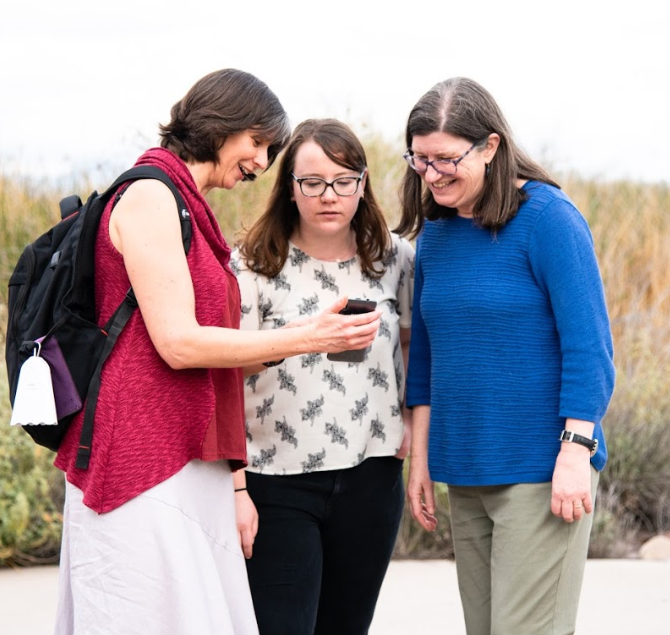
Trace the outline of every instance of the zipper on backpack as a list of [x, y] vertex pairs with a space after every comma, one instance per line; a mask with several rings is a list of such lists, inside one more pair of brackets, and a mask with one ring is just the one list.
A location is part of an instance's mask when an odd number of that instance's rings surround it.
[[19, 290], [15, 306], [9, 321], [8, 338], [14, 338], [17, 331], [18, 323], [18, 317], [23, 313], [34, 274], [35, 262], [35, 257], [33, 245], [28, 245], [25, 251], [27, 262], [27, 268], [28, 272], [27, 279], [23, 284]]

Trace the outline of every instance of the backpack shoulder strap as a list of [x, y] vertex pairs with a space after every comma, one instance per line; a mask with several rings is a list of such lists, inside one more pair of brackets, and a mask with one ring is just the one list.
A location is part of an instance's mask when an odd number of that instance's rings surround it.
[[76, 468], [86, 470], [89, 464], [93, 433], [93, 425], [101, 384], [101, 373], [103, 365], [111, 352], [121, 332], [130, 318], [137, 304], [132, 288], [131, 288], [121, 304], [117, 309], [105, 328], [107, 335], [104, 346], [97, 363], [96, 368], [91, 378], [87, 392], [83, 423], [76, 458]]
[[[76, 468], [87, 470], [89, 464], [93, 432], [93, 422], [99, 394], [102, 367], [111, 352], [118, 337], [137, 306], [137, 302], [132, 288], [130, 288], [123, 301], [105, 327], [107, 338], [88, 388], [84, 418], [76, 460]], [[190, 248], [192, 233], [190, 214], [182, 197], [174, 183], [164, 171], [154, 166], [136, 166], [122, 173], [100, 197], [105, 200], [125, 182], [143, 179], [153, 179], [161, 181], [169, 188], [176, 200], [180, 219], [183, 247], [187, 255]]]
[[145, 179], [152, 179], [161, 181], [169, 188], [176, 200], [181, 225], [182, 237], [185, 253], [188, 254], [191, 242], [192, 231], [189, 211], [182, 197], [175, 184], [163, 170], [155, 166], [144, 165], [133, 167], [121, 174], [101, 196], [105, 197], [110, 193], [115, 191], [121, 184], [131, 181]]

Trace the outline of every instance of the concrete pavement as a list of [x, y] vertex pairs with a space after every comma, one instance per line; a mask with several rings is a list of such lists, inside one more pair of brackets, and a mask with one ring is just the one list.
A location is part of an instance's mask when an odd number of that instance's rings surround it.
[[[637, 560], [588, 560], [587, 562], [576, 631], [577, 635], [670, 635], [670, 562], [657, 562]], [[385, 580], [370, 635], [465, 635], [465, 629], [457, 586], [455, 564], [450, 561], [394, 561]]]
[[[634, 560], [589, 560], [587, 564], [577, 628], [578, 635], [670, 635], [670, 561], [660, 562]], [[383, 587], [370, 635], [465, 635], [454, 562], [441, 561], [393, 561]], [[58, 567], [34, 567], [20, 570], [0, 569], [0, 635], [52, 635], [57, 592]]]

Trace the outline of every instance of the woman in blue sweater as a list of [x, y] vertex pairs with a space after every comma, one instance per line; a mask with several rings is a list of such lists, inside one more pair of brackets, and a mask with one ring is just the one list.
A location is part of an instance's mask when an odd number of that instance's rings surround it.
[[408, 496], [413, 515], [426, 530], [436, 529], [433, 481], [449, 484], [451, 520], [460, 589], [468, 635], [562, 635], [574, 632], [599, 472], [608, 459], [601, 423], [610, 399], [614, 381], [610, 327], [591, 234], [583, 216], [547, 173], [516, 145], [504, 117], [491, 95], [473, 80], [458, 77], [438, 84], [420, 99], [409, 115], [406, 131], [408, 169], [402, 185], [403, 213], [398, 232], [418, 237], [413, 318], [406, 402], [413, 410], [413, 429]]

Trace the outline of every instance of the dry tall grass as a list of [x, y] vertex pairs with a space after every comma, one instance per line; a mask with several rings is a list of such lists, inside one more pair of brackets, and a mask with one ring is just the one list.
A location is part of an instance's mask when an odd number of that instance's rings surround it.
[[[590, 554], [605, 557], [628, 555], [632, 546], [649, 534], [670, 529], [670, 385], [667, 379], [670, 362], [670, 196], [669, 186], [595, 182], [571, 178], [563, 179], [564, 189], [590, 222], [605, 286], [615, 344], [617, 387], [605, 423], [611, 460], [602, 476]], [[0, 174], [0, 344], [5, 340], [7, 278], [22, 248], [58, 219], [58, 200], [62, 195], [77, 192], [84, 198], [94, 187], [101, 191], [109, 184], [82, 176], [78, 185], [68, 184], [67, 188], [34, 183]], [[275, 168], [252, 184], [243, 184], [231, 191], [213, 192], [208, 198], [229, 241], [234, 243], [244, 225], [248, 226], [260, 212], [272, 186]], [[399, 214], [398, 186], [404, 169], [400, 147], [375, 136], [364, 137], [373, 187], [393, 227]], [[402, 557], [452, 556], [446, 496], [442, 488], [441, 528], [437, 536], [424, 534], [406, 515], [395, 554]], [[24, 432], [8, 429], [9, 410], [4, 366], [0, 371], [0, 449], [0, 479], [16, 479], [17, 461], [12, 458], [11, 447], [18, 444], [22, 449], [16, 452], [25, 466]], [[9, 521], [12, 508], [0, 492], [0, 562], [5, 559], [9, 542], [18, 540], [7, 528], [26, 524]], [[19, 506], [25, 513], [32, 507], [31, 523], [45, 522], [44, 535], [53, 536], [53, 505], [35, 499]], [[35, 456], [35, 477], [41, 484], [49, 481], [49, 457]], [[30, 489], [51, 496], [46, 486]]]

